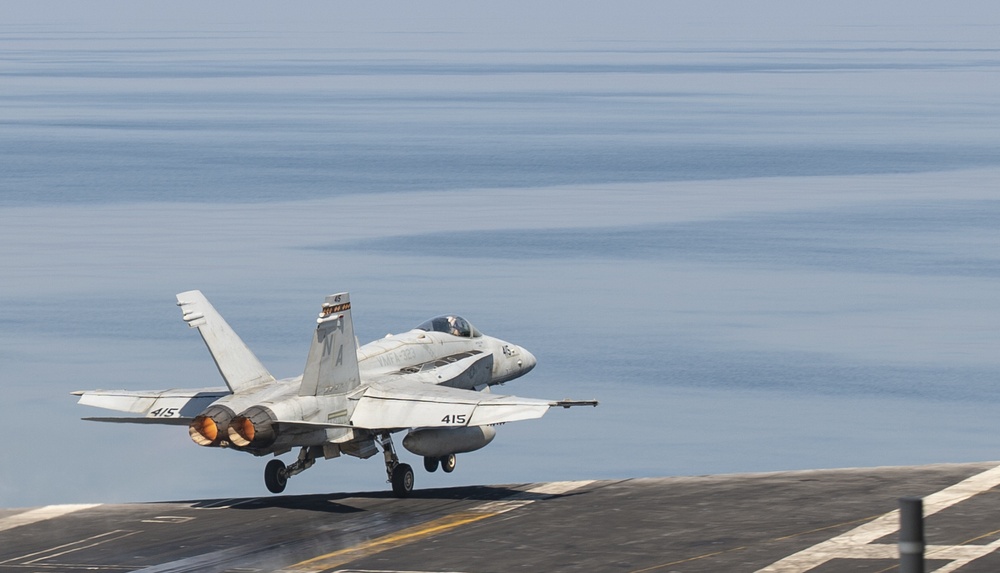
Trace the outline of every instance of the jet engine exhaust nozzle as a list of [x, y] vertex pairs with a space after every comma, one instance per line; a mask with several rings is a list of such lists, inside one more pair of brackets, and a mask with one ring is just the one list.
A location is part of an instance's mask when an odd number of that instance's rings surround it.
[[253, 406], [231, 420], [227, 430], [230, 441], [237, 447], [249, 447], [262, 448], [273, 444], [276, 438], [274, 426], [276, 418], [268, 408], [260, 406]]
[[225, 430], [234, 416], [234, 412], [228, 407], [216, 405], [210, 407], [197, 416], [189, 425], [189, 435], [196, 444], [208, 447], [219, 447], [226, 437]]

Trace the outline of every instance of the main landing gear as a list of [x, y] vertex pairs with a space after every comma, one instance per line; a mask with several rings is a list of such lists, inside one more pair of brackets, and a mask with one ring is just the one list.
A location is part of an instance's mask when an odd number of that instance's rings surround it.
[[424, 466], [425, 470], [432, 473], [436, 471], [439, 465], [445, 473], [449, 473], [453, 472], [456, 466], [457, 462], [455, 454], [450, 454], [442, 457], [424, 457]]
[[[319, 456], [323, 455], [323, 447], [312, 446], [301, 448], [297, 461], [287, 466], [279, 459], [272, 459], [266, 465], [264, 472], [265, 485], [269, 491], [276, 494], [284, 492], [289, 478], [311, 467]], [[412, 492], [414, 485], [414, 473], [412, 467], [408, 464], [400, 462], [389, 432], [382, 432], [376, 437], [383, 450], [388, 480], [391, 484], [393, 493], [397, 497], [406, 497]], [[447, 474], [455, 470], [456, 460], [454, 453], [444, 457], [424, 458], [424, 467], [430, 472], [436, 471], [439, 465]]]
[[264, 471], [264, 478], [265, 484], [268, 490], [273, 493], [279, 493], [283, 492], [287, 484], [288, 478], [298, 474], [312, 466], [315, 462], [317, 455], [322, 451], [320, 448], [318, 453], [312, 447], [303, 447], [300, 451], [297, 461], [286, 467], [284, 463], [278, 459], [274, 459], [268, 462]]
[[286, 466], [280, 459], [273, 459], [267, 463], [264, 472], [264, 478], [265, 484], [268, 490], [273, 493], [279, 493], [283, 492], [287, 484], [288, 477], [286, 473]]
[[379, 442], [383, 449], [388, 480], [392, 485], [393, 494], [397, 497], [406, 497], [412, 492], [414, 484], [414, 474], [410, 465], [405, 463], [400, 463], [391, 440], [391, 436], [387, 431], [379, 435]]

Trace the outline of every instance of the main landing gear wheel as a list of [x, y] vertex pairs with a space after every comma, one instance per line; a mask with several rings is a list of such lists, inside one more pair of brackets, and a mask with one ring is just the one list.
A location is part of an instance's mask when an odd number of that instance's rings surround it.
[[393, 468], [391, 480], [393, 493], [397, 497], [405, 497], [409, 495], [413, 488], [414, 482], [414, 472], [409, 464], [402, 463]]
[[457, 464], [457, 460], [455, 454], [450, 454], [439, 459], [443, 471], [447, 473], [453, 472]]
[[281, 460], [275, 459], [268, 462], [265, 468], [264, 475], [265, 485], [269, 491], [276, 494], [284, 491], [287, 483], [287, 476], [285, 470], [285, 465]]
[[426, 471], [431, 473], [435, 472], [438, 468], [439, 464], [439, 458], [424, 456], [423, 461], [424, 467]]

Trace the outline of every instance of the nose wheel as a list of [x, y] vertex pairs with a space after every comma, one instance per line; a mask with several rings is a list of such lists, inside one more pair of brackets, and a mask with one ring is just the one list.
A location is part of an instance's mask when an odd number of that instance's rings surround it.
[[455, 454], [450, 454], [441, 458], [440, 457], [440, 462], [442, 470], [446, 473], [450, 473], [454, 471], [456, 467], [457, 461]]
[[455, 454], [450, 454], [442, 457], [424, 457], [423, 461], [425, 470], [431, 473], [435, 472], [440, 465], [441, 469], [446, 473], [454, 472], [457, 462]]
[[439, 458], [434, 457], [430, 457], [424, 456], [423, 461], [424, 467], [427, 472], [431, 473], [435, 472], [438, 468], [439, 464]]

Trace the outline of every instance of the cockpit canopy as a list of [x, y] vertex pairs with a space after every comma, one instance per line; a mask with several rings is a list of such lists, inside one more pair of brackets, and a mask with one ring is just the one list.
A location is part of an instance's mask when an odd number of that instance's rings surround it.
[[428, 320], [415, 327], [420, 330], [447, 333], [456, 336], [470, 338], [483, 336], [474, 326], [461, 316], [453, 315], [442, 315]]

